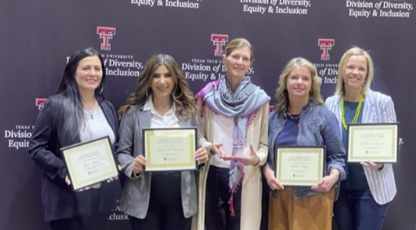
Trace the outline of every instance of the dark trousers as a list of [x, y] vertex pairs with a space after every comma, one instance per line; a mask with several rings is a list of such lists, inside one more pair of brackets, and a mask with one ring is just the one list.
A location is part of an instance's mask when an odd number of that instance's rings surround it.
[[388, 209], [389, 203], [384, 205], [380, 205], [376, 203], [369, 189], [359, 190], [352, 190], [340, 189], [339, 199], [334, 203], [334, 218], [336, 222], [337, 226], [339, 230], [382, 230], [382, 225]]
[[233, 203], [235, 212], [235, 216], [231, 216], [230, 210], [230, 206], [228, 202], [231, 196], [231, 195], [228, 183], [229, 181], [229, 169], [210, 166], [207, 181], [206, 190], [206, 208], [205, 223], [207, 230], [240, 230], [241, 204], [241, 187], [234, 193], [233, 198]]
[[97, 214], [92, 216], [84, 217], [76, 217], [64, 219], [54, 220], [49, 222], [50, 226], [52, 230], [105, 230], [108, 216], [108, 214]]
[[54, 230], [104, 230], [107, 222], [108, 217], [108, 213], [98, 212], [99, 208], [100, 200], [101, 188], [99, 189], [92, 189], [85, 191], [76, 193], [78, 201], [79, 207], [81, 213], [88, 213], [84, 215], [71, 218], [62, 219], [50, 221], [50, 227]]
[[265, 178], [263, 174], [262, 175], [262, 187], [263, 185], [262, 194], [262, 210], [261, 223], [260, 230], [268, 230], [269, 203], [270, 191], [270, 189], [266, 179]]
[[181, 176], [180, 172], [176, 172], [172, 173], [152, 173], [151, 188], [150, 201], [147, 215], [144, 219], [140, 219], [130, 216], [129, 217], [132, 230], [189, 230], [191, 227], [192, 218], [185, 218], [183, 212], [181, 193]]

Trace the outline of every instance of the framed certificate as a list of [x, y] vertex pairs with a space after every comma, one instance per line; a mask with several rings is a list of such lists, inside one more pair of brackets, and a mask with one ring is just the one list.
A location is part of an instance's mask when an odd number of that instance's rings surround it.
[[310, 186], [317, 185], [324, 175], [326, 164], [326, 146], [288, 146], [286, 147], [280, 147], [277, 149], [276, 160], [276, 178], [282, 185], [291, 186]]
[[108, 136], [98, 139], [61, 148], [69, 175], [73, 189], [75, 190], [95, 184], [113, 177], [118, 176], [118, 173], [109, 137]]
[[355, 162], [370, 161], [381, 163], [392, 163], [397, 162], [397, 155], [399, 142], [398, 135], [398, 123], [374, 124], [352, 124], [348, 125], [348, 146], [347, 150], [348, 154], [348, 162]]
[[143, 140], [144, 154], [147, 160], [147, 164], [144, 171], [169, 171], [190, 170], [194, 170], [198, 167], [195, 158], [197, 131], [197, 127], [187, 127], [185, 128], [161, 128], [153, 129], [147, 128], [143, 129]]

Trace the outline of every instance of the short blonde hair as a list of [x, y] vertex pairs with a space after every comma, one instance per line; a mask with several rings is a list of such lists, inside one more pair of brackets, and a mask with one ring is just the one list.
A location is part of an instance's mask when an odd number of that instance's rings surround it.
[[302, 57], [298, 57], [290, 60], [286, 65], [279, 77], [279, 86], [276, 90], [275, 99], [276, 97], [277, 103], [275, 106], [279, 114], [282, 115], [286, 112], [289, 106], [289, 97], [287, 89], [287, 79], [291, 72], [295, 66], [301, 66], [305, 67], [310, 71], [312, 83], [310, 92], [309, 93], [309, 101], [312, 101], [323, 106], [324, 102], [320, 93], [321, 79], [317, 74], [317, 70], [314, 64]]
[[343, 79], [346, 66], [350, 57], [355, 55], [359, 56], [363, 56], [366, 58], [367, 64], [367, 75], [364, 82], [362, 93], [365, 96], [370, 86], [373, 79], [374, 74], [374, 70], [373, 61], [369, 53], [361, 48], [357, 47], [353, 47], [345, 52], [341, 58], [338, 69], [337, 83], [335, 93], [337, 95], [345, 95], [345, 88]]

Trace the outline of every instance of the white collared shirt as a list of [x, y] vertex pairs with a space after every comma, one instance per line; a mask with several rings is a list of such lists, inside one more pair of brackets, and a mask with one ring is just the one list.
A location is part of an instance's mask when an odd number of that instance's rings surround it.
[[178, 128], [180, 127], [178, 118], [177, 117], [175, 113], [176, 109], [174, 104], [163, 116], [157, 113], [157, 112], [154, 107], [153, 100], [152, 102], [152, 97], [149, 97], [144, 106], [143, 110], [150, 110], [151, 112], [151, 128]]

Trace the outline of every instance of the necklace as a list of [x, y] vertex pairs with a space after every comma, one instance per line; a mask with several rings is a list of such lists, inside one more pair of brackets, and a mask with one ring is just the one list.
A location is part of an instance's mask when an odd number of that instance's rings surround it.
[[83, 103], [84, 107], [84, 112], [92, 118], [90, 119], [94, 119], [93, 114], [94, 116], [94, 113], [96, 110], [97, 101], [95, 99], [94, 102], [90, 105], [86, 106], [88, 105], [85, 103]]
[[292, 115], [288, 113], [287, 115], [293, 120], [296, 120], [300, 118], [300, 114], [294, 115]]
[[89, 115], [92, 120], [94, 119], [94, 115], [93, 117], [94, 113], [94, 111], [90, 111], [84, 110], [84, 112], [88, 115]]
[[[351, 123], [351, 124], [355, 124], [357, 122], [360, 112], [362, 104], [363, 98], [363, 97], [361, 94], [360, 97], [358, 105], [353, 119]], [[345, 120], [344, 102], [344, 97], [342, 97], [341, 102], [341, 116], [342, 124], [345, 130], [348, 130]]]

